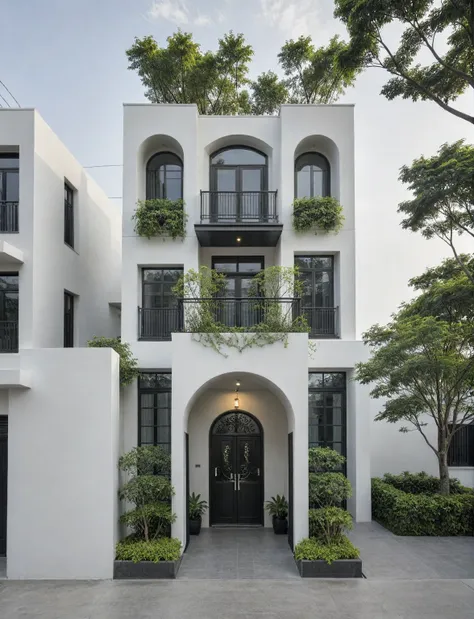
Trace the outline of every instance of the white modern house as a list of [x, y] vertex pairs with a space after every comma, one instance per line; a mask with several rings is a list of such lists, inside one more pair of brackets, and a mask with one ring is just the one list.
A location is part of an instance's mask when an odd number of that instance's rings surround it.
[[[83, 349], [93, 336], [119, 337], [120, 319], [117, 306], [120, 301], [121, 211], [112, 204], [34, 109], [0, 109], [0, 557], [7, 555], [8, 578], [65, 578], [104, 577], [110, 570], [117, 530], [118, 386], [118, 356], [110, 349]], [[90, 567], [90, 556], [95, 558], [94, 567]]]
[[[356, 338], [355, 303], [354, 107], [349, 105], [310, 106], [284, 105], [276, 117], [233, 117], [199, 116], [196, 105], [146, 105], [124, 106], [122, 339], [130, 343], [142, 371], [137, 385], [128, 389], [122, 403], [123, 449], [145, 444], [159, 444], [171, 450], [176, 520], [172, 534], [186, 543], [186, 498], [189, 491], [199, 493], [211, 506], [203, 525], [270, 525], [263, 509], [264, 501], [277, 494], [284, 494], [290, 501], [290, 536], [295, 543], [308, 534], [308, 446], [329, 445], [347, 457], [347, 474], [355, 490], [348, 507], [356, 521], [370, 521], [370, 422], [368, 389], [351, 380], [355, 363], [366, 358], [367, 352]], [[261, 319], [252, 313], [249, 291], [253, 277], [270, 266], [292, 267], [299, 266], [305, 289], [296, 309], [307, 318], [311, 333], [289, 333], [287, 347], [281, 342], [240, 350], [231, 347], [219, 352], [207, 346], [194, 334], [185, 332], [189, 305], [199, 306], [199, 298], [178, 303], [171, 290], [182, 273], [205, 266], [225, 275], [227, 283], [219, 321], [244, 329]], [[188, 217], [185, 239], [137, 236], [133, 216], [139, 199], [183, 199]], [[339, 234], [295, 234], [292, 223], [292, 204], [295, 196], [335, 196], [344, 208], [345, 223]], [[274, 301], [284, 307], [295, 300], [284, 298]]]

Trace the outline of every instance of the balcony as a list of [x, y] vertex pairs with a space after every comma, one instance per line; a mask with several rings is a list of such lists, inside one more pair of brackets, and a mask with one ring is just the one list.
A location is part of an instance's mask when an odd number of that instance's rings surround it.
[[338, 308], [301, 308], [301, 299], [287, 298], [276, 299], [259, 297], [260, 298], [216, 298], [202, 299], [188, 298], [180, 299], [176, 307], [166, 308], [138, 309], [139, 341], [170, 341], [172, 333], [185, 331], [204, 332], [210, 321], [224, 333], [226, 327], [239, 328], [243, 331], [254, 331], [257, 326], [265, 324], [270, 333], [272, 324], [278, 325], [275, 330], [281, 330], [281, 324], [286, 321], [289, 326], [289, 332], [300, 330], [294, 328], [295, 320], [300, 316], [305, 316], [310, 329], [308, 334], [311, 339], [337, 337], [337, 320]]
[[14, 353], [18, 352], [18, 321], [0, 321], [0, 353]]
[[18, 210], [19, 201], [8, 201], [0, 200], [0, 233], [15, 233], [19, 231]]
[[277, 204], [277, 191], [201, 191], [201, 209], [200, 224], [195, 224], [195, 231], [201, 246], [227, 247], [232, 246], [240, 247], [249, 246], [276, 246], [282, 231], [283, 226], [278, 223]]

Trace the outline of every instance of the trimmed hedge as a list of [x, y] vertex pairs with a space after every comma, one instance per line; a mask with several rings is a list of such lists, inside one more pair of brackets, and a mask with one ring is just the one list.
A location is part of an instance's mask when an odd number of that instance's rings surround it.
[[474, 529], [474, 493], [469, 492], [444, 496], [437, 494], [411, 494], [398, 489], [384, 479], [373, 478], [372, 483], [372, 518], [397, 535], [412, 536], [456, 536], [472, 534]]
[[358, 549], [354, 546], [346, 536], [342, 535], [329, 544], [325, 544], [314, 538], [305, 538], [296, 545], [294, 555], [296, 560], [323, 560], [330, 564], [335, 561], [343, 559], [358, 559], [360, 554]]
[[157, 562], [164, 561], [175, 561], [179, 559], [181, 555], [181, 544], [179, 540], [175, 538], [168, 538], [164, 537], [153, 540], [146, 541], [127, 538], [117, 543], [116, 548], [116, 560], [127, 560], [136, 563], [143, 561]]
[[[383, 481], [404, 492], [417, 495], [422, 494], [427, 494], [431, 495], [439, 493], [440, 479], [436, 477], [427, 474], [423, 471], [419, 473], [404, 472], [398, 475], [388, 474], [384, 474]], [[458, 479], [450, 479], [450, 492], [453, 494], [463, 494], [470, 493], [471, 489], [463, 487], [460, 483]]]

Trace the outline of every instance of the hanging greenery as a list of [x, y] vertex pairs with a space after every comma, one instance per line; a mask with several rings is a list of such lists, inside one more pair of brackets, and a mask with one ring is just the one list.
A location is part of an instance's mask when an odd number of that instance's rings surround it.
[[293, 201], [293, 226], [296, 232], [301, 232], [314, 231], [316, 235], [319, 230], [325, 233], [333, 232], [338, 233], [342, 227], [344, 221], [343, 208], [337, 199], [331, 196], [319, 197], [298, 198]]
[[86, 344], [89, 347], [101, 347], [112, 348], [119, 354], [120, 360], [120, 382], [121, 386], [125, 386], [131, 384], [139, 374], [138, 363], [137, 359], [133, 355], [129, 344], [121, 341], [120, 338], [114, 338], [98, 337], [96, 336]]
[[[303, 285], [298, 276], [298, 268], [273, 266], [263, 270], [254, 277], [248, 292], [248, 298], [240, 306], [232, 305], [232, 298], [225, 298], [226, 288], [226, 276], [204, 266], [197, 271], [191, 269], [181, 277], [174, 289], [174, 294], [183, 299], [185, 332], [192, 333], [194, 340], [226, 357], [225, 348], [234, 348], [241, 352], [248, 348], [261, 347], [278, 342], [288, 346], [288, 333], [306, 333], [310, 331], [306, 318], [295, 311], [295, 300], [302, 296]], [[227, 322], [229, 306], [234, 313], [239, 306], [241, 322], [246, 322], [245, 326], [229, 326]]]
[[135, 230], [138, 235], [149, 238], [156, 236], [168, 236], [174, 239], [179, 237], [184, 238], [186, 233], [186, 229], [187, 215], [184, 208], [184, 201], [181, 199], [177, 200], [161, 199], [139, 200], [137, 208], [132, 218], [135, 222]]

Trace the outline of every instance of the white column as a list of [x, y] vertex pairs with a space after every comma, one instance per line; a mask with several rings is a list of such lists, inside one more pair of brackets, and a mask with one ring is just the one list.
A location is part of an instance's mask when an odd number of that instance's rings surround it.
[[352, 380], [354, 371], [348, 373], [347, 412], [347, 467], [348, 477], [352, 485], [353, 495], [348, 501], [348, 508], [356, 522], [366, 522], [371, 520], [371, 486], [370, 463], [370, 416], [369, 412], [370, 400], [370, 387]]
[[179, 386], [175, 377], [179, 372], [172, 371], [172, 405], [171, 428], [172, 439], [171, 450], [171, 478], [175, 493], [172, 502], [172, 507], [173, 511], [176, 516], [176, 520], [172, 526], [172, 536], [178, 538], [181, 542], [183, 551], [186, 541], [186, 465], [184, 413], [180, 400]]
[[302, 539], [308, 536], [308, 520], [309, 500], [308, 485], [309, 481], [308, 466], [308, 415], [301, 414], [301, 410], [299, 415], [296, 415], [293, 433], [293, 536], [295, 545]]

